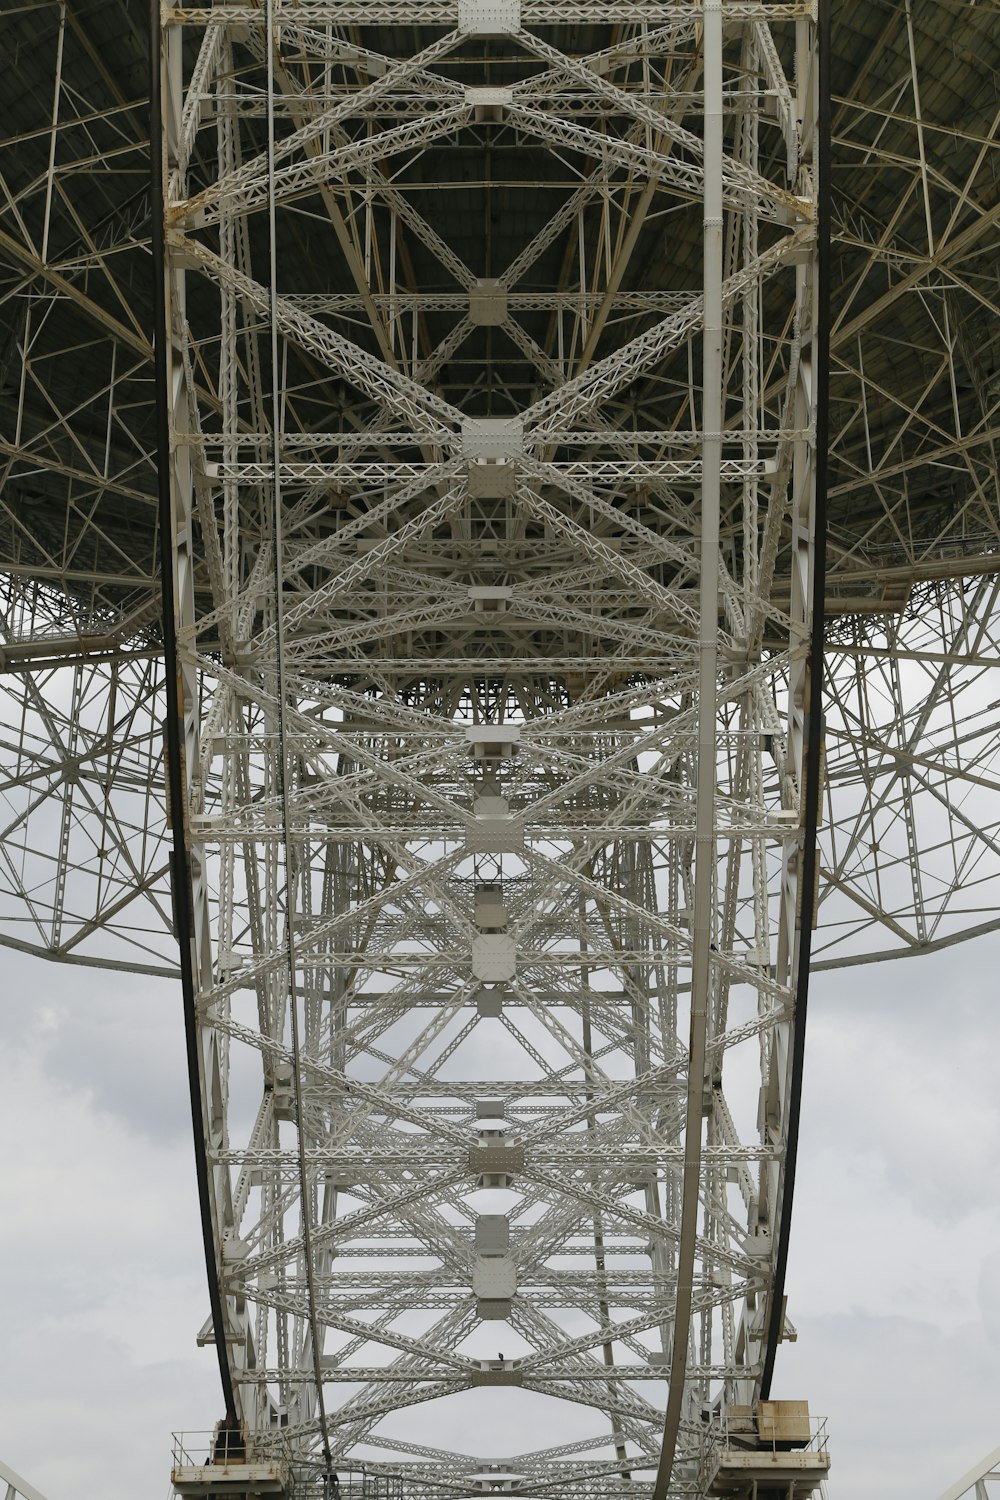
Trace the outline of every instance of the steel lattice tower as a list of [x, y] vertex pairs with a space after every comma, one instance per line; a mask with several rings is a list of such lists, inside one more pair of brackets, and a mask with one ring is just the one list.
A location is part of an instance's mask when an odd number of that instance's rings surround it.
[[[227, 1425], [260, 1461], [288, 1465], [295, 1496], [351, 1466], [435, 1500], [501, 1488], [538, 1495], [707, 1496], [737, 1413], [766, 1398], [780, 1340], [809, 968], [925, 951], [994, 925], [997, 831], [992, 703], [997, 545], [992, 251], [996, 120], [960, 130], [944, 64], [908, 9], [868, 7], [839, 68], [810, 3], [730, 0], [601, 8], [583, 0], [266, 0], [261, 3], [155, 7], [149, 137], [127, 95], [99, 114], [85, 100], [117, 89], [91, 33], [64, 6], [53, 11], [48, 125], [10, 134], [0, 212], [9, 408], [3, 419], [4, 685], [10, 761], [3, 853], [4, 941], [63, 959], [173, 973], [180, 944], [207, 1263]], [[498, 1452], [490, 1427], [500, 1411], [525, 1424], [524, 1445]], [[153, 205], [116, 181], [153, 163]], [[952, 147], [940, 168], [927, 137], [947, 127]]]

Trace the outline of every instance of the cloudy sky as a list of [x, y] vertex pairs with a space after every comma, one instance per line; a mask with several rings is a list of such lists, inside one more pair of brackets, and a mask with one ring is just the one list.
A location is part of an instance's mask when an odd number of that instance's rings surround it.
[[[789, 1313], [800, 1339], [780, 1352], [774, 1395], [808, 1399], [814, 1412], [828, 1416], [833, 1461], [830, 1500], [932, 1500], [1000, 1440], [1000, 1197], [996, 1164], [1000, 1151], [1000, 1011], [995, 998], [1000, 942], [985, 940], [931, 958], [824, 974], [814, 979], [802, 1147], [789, 1287]], [[4, 980], [0, 994], [2, 1178], [0, 1257], [5, 1294], [4, 1359], [0, 1365], [0, 1457], [53, 1500], [167, 1500], [171, 1429], [205, 1429], [220, 1415], [213, 1352], [194, 1347], [206, 1314], [177, 990], [169, 983], [49, 965], [0, 951]]]

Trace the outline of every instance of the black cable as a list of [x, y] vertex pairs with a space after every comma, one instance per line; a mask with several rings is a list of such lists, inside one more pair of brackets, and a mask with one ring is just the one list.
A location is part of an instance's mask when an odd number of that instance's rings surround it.
[[163, 207], [164, 202], [160, 8], [159, 0], [150, 0], [150, 210], [153, 286], [152, 290], [159, 546], [166, 707], [165, 734], [166, 769], [172, 818], [171, 881], [175, 929], [179, 952], [188, 1075], [197, 1182], [213, 1332], [226, 1411], [227, 1427], [238, 1426], [234, 1387], [226, 1353], [223, 1301], [218, 1273], [202, 1106], [193, 957], [194, 928], [186, 831], [186, 800], [182, 764], [182, 713], [175, 619], [168, 399], [166, 276]]
[[779, 1218], [779, 1232], [761, 1381], [761, 1398], [769, 1396], [777, 1348], [783, 1331], [783, 1307], [798, 1146], [814, 904], [816, 900], [823, 727], [822, 702], [824, 663], [825, 592], [829, 423], [830, 308], [831, 300], [831, 163], [832, 157], [831, 0], [819, 0], [817, 20], [818, 77], [817, 146], [817, 289], [814, 339], [815, 421], [815, 483], [813, 543], [812, 610], [808, 683], [809, 691], [804, 738], [805, 772], [804, 845], [800, 881], [802, 911], [796, 982], [796, 1000], [788, 1107], [787, 1141]]

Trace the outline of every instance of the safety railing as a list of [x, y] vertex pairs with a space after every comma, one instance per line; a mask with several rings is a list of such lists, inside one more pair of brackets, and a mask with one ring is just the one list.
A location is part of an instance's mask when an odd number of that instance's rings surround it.
[[287, 1443], [272, 1436], [268, 1437], [266, 1454], [260, 1455], [255, 1452], [245, 1435], [238, 1429], [220, 1427], [210, 1431], [176, 1432], [172, 1434], [172, 1463], [174, 1468], [201, 1467], [210, 1465], [223, 1466], [252, 1463], [263, 1457], [265, 1461], [288, 1465], [290, 1456]]
[[404, 1500], [403, 1480], [402, 1475], [373, 1470], [365, 1466], [356, 1467], [338, 1466], [335, 1471], [325, 1475], [314, 1476], [304, 1484], [297, 1478], [296, 1495], [300, 1493], [309, 1500]]
[[793, 1448], [798, 1452], [828, 1453], [827, 1418], [803, 1414], [803, 1420], [808, 1422], [808, 1438], [804, 1432], [793, 1437], [784, 1434], [781, 1428], [772, 1428], [770, 1435], [759, 1428], [756, 1413], [749, 1408], [734, 1414], [727, 1410], [723, 1415], [722, 1426], [723, 1447], [744, 1448], [750, 1446], [762, 1450], [781, 1451]]

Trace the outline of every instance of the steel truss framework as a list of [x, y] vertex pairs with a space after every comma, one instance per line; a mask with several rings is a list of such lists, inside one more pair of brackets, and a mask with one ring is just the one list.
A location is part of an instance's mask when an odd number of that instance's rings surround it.
[[1000, 1480], [1000, 1449], [996, 1449], [940, 1496], [938, 1500], [991, 1500], [991, 1496], [996, 1494], [996, 1482]]
[[44, 1496], [5, 1464], [0, 1461], [0, 1482], [5, 1486], [6, 1494], [6, 1500], [45, 1500]]
[[[183, 764], [190, 935], [209, 1171], [206, 1184], [234, 1409], [261, 1451], [289, 1443], [299, 1464], [391, 1463], [415, 1496], [481, 1489], [493, 1458], [508, 1481], [538, 1493], [704, 1493], [712, 1456], [712, 1411], [759, 1391], [780, 1228], [806, 839], [802, 788], [814, 525], [816, 71], [812, 21], [793, 7], [741, 6], [725, 34], [721, 5], [625, 24], [612, 45], [580, 50], [571, 16], [463, 0], [446, 28], [382, 31], [379, 51], [313, 12], [168, 16], [163, 65], [171, 541]], [[702, 222], [702, 285], [637, 307], [607, 353], [594, 350], [599, 321], [618, 322], [614, 251], [633, 230], [638, 192], [650, 223]], [[531, 196], [533, 220], [509, 247], [448, 233], [424, 187], [427, 152], [439, 183], [456, 177], [472, 151], [482, 198]], [[535, 1439], [517, 1456], [449, 1438], [456, 1399], [480, 1387], [480, 1421], [512, 1408], [505, 1387], [524, 1392]], [[304, 286], [292, 236], [303, 211], [320, 215], [332, 257], [340, 233], [362, 295], [330, 303], [331, 276]], [[584, 304], [509, 308], [507, 296], [542, 280], [541, 256], [572, 224]], [[457, 287], [423, 336], [421, 297], [394, 284], [405, 236], [429, 258], [419, 285]], [[760, 1131], [726, 1098], [723, 1064], [746, 1053], [760, 1080]], [[551, 1402], [580, 1405], [591, 1415], [578, 1442], [550, 1444]], [[350, 324], [389, 270], [377, 352]], [[467, 345], [481, 371], [456, 392], [438, 378]], [[772, 586], [782, 532], [790, 533], [789, 601], [775, 605]], [[213, 112], [215, 159], [191, 163], [195, 127]], [[777, 126], [761, 131], [758, 95], [774, 86]], [[396, 1414], [430, 1402], [421, 1440]], [[195, 588], [196, 561], [207, 562], [210, 597]], [[766, 785], [765, 739], [780, 772]], [[738, 378], [739, 415], [724, 409]]]
[[[867, 7], [835, 108], [838, 261], [831, 383], [830, 647], [820, 883], [802, 900], [802, 780], [812, 537], [815, 255], [814, 30], [807, 6], [756, 3], [598, 8], [556, 0], [283, 4], [163, 10], [173, 565], [185, 744], [165, 768], [155, 521], [155, 409], [144, 236], [145, 124], [73, 6], [27, 6], [48, 74], [2, 151], [4, 641], [9, 749], [3, 857], [4, 940], [61, 959], [173, 972], [167, 817], [189, 858], [199, 1053], [217, 1316], [234, 1405], [265, 1446], [292, 1444], [305, 1476], [342, 1456], [406, 1476], [407, 1494], [465, 1494], [489, 1484], [597, 1495], [702, 1492], [719, 1402], [751, 1399], [761, 1382], [778, 1237], [801, 917], [818, 903], [820, 964], [920, 952], [992, 925], [997, 861], [995, 688], [996, 425], [995, 332], [996, 118], [955, 84], [908, 9]], [[548, 1446], [499, 1442], [499, 1413], [513, 1410]]]

